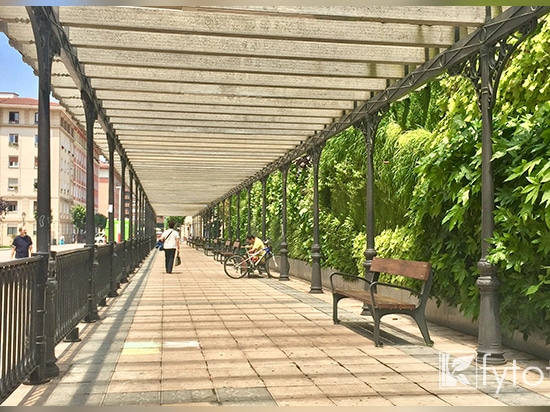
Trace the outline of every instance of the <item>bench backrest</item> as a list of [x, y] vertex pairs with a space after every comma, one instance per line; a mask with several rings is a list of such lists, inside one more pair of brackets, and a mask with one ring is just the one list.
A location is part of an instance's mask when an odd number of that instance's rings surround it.
[[432, 265], [428, 262], [381, 258], [374, 257], [370, 269], [373, 272], [393, 274], [398, 275], [422, 281], [421, 290], [419, 291], [420, 297], [417, 307], [424, 307], [427, 303], [433, 282], [432, 273]]
[[430, 276], [432, 265], [428, 262], [404, 260], [374, 257], [369, 271], [400, 275], [411, 278], [426, 281]]

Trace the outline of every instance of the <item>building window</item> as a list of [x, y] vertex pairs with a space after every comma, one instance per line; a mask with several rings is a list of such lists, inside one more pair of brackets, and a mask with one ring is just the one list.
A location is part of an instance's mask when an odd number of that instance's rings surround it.
[[9, 167], [12, 168], [17, 168], [19, 167], [18, 156], [9, 156]]
[[10, 212], [17, 212], [18, 208], [17, 205], [18, 207], [17, 201], [7, 201], [8, 207], [7, 211]]
[[35, 146], [38, 146], [38, 142], [39, 138], [38, 139], [38, 134], [36, 134], [35, 137], [35, 144], [34, 142]]
[[19, 112], [9, 112], [9, 123], [14, 124], [18, 124], [19, 122]]
[[33, 186], [35, 191], [37, 190], [38, 184], [36, 177], [34, 180]]
[[8, 225], [7, 230], [7, 235], [12, 235], [14, 236], [18, 234], [18, 227], [13, 225]]
[[36, 156], [35, 155], [34, 168], [38, 168], [38, 157]]
[[37, 112], [35, 112], [34, 121], [35, 124], [38, 124], [39, 120], [39, 113]]
[[18, 146], [19, 144], [19, 135], [17, 134], [9, 134], [9, 145], [12, 146]]
[[8, 178], [8, 191], [18, 191], [18, 178]]

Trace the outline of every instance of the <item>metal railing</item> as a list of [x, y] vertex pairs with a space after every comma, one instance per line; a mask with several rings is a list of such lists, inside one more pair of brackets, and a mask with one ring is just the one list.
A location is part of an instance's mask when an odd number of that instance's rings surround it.
[[39, 291], [38, 282], [42, 257], [32, 257], [24, 260], [9, 262], [0, 266], [0, 305], [2, 311], [0, 321], [0, 397], [1, 401], [22, 383], [37, 366], [37, 355], [35, 346], [37, 331], [37, 318], [38, 306], [41, 302], [38, 296]]
[[87, 286], [89, 274], [89, 264], [93, 250], [89, 246], [84, 248], [71, 251], [67, 251], [56, 253], [52, 252], [55, 263], [55, 279], [57, 282], [57, 290], [55, 294], [56, 324], [54, 339], [56, 344], [63, 340], [88, 313], [88, 288], [82, 286]]
[[78, 323], [97, 319], [97, 306], [102, 304], [109, 297], [118, 296], [115, 289], [136, 270], [144, 259], [154, 248], [156, 236], [130, 240], [119, 244], [110, 244], [99, 246], [89, 246], [64, 252], [51, 252], [50, 256], [37, 254], [29, 258], [0, 263], [0, 305], [2, 312], [0, 318], [0, 405], [21, 383], [39, 384], [58, 374], [59, 370], [55, 365], [54, 348], [58, 343], [70, 336], [69, 341], [78, 341]]

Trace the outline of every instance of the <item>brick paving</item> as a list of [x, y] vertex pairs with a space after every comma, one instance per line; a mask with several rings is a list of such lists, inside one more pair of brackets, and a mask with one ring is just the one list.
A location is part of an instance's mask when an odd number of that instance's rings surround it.
[[332, 324], [332, 298], [330, 292], [310, 295], [308, 283], [292, 277], [289, 282], [260, 278], [230, 279], [224, 273], [222, 264], [185, 245], [182, 249], [182, 264], [171, 274], [163, 274], [163, 254], [154, 250], [121, 290], [119, 297], [108, 300], [108, 305], [100, 310], [100, 322], [79, 325], [82, 341], [59, 344], [56, 350], [60, 375], [45, 384], [33, 386], [21, 385], [2, 406], [121, 406], [130, 405], [153, 406], [317, 406], [449, 406], [550, 405], [550, 381], [548, 361], [506, 348], [505, 356], [510, 361], [504, 366], [482, 368], [472, 360], [476, 346], [476, 338], [430, 323], [430, 334], [435, 343], [433, 347], [425, 346], [415, 323], [407, 317], [387, 316], [382, 320], [382, 347], [373, 346], [371, 318], [360, 315], [362, 304], [348, 298], [340, 302], [340, 325]]

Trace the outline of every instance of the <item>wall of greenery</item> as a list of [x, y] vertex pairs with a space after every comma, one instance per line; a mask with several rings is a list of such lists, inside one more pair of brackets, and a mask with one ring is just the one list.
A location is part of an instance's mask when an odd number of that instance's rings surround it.
[[[434, 299], [456, 305], [466, 316], [477, 318], [479, 311], [479, 291], [476, 285], [481, 247], [481, 117], [474, 89], [468, 79], [444, 75], [391, 107], [380, 123], [375, 141], [375, 246], [379, 256], [431, 261], [435, 270]], [[497, 267], [497, 275], [500, 280], [501, 323], [505, 332], [520, 331], [526, 337], [537, 329], [550, 338], [550, 105], [550, 25], [547, 17], [535, 35], [519, 46], [501, 78], [494, 112], [493, 165], [495, 180], [495, 231], [489, 258]], [[366, 149], [363, 134], [351, 128], [329, 140], [321, 153], [319, 186], [322, 265], [354, 274], [362, 274], [366, 239]], [[312, 203], [313, 199], [312, 170], [307, 157], [296, 161], [288, 171], [288, 240], [290, 257], [310, 261], [313, 221]], [[274, 173], [267, 181], [267, 234], [278, 251], [281, 233], [281, 173]], [[251, 187], [251, 233], [262, 235], [262, 187], [259, 181]], [[242, 191], [240, 205], [241, 239], [248, 232], [247, 207], [248, 191]], [[236, 229], [236, 201], [233, 200], [232, 223]]]

